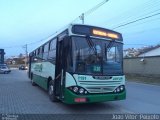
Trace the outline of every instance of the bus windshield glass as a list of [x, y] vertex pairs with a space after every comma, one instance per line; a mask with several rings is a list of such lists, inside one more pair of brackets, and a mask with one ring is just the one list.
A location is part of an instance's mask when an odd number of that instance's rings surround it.
[[78, 74], [83, 74], [102, 75], [122, 75], [122, 61], [123, 57], [122, 50], [122, 43], [114, 41], [115, 40], [107, 40], [95, 38], [87, 37], [72, 37], [72, 72], [74, 72]]

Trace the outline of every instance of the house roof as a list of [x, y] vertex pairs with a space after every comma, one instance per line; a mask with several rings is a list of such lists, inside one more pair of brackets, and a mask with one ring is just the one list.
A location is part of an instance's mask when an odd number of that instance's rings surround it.
[[140, 51], [139, 52], [138, 56], [142, 54], [146, 53], [155, 49], [160, 48], [160, 45], [155, 45], [157, 46], [147, 48]]

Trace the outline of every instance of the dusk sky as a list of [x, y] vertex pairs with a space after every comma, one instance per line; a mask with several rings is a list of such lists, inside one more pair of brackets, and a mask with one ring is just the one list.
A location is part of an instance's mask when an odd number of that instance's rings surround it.
[[[30, 52], [41, 44], [45, 42], [45, 38], [50, 35], [54, 33], [61, 28], [67, 25], [82, 13], [87, 11], [104, 0], [42, 0], [0, 0], [0, 48], [4, 48], [7, 56], [19, 55], [21, 53], [25, 53], [23, 47], [25, 44], [30, 44], [28, 45], [28, 52]], [[120, 32], [124, 38], [124, 48], [132, 47], [136, 47], [136, 48], [145, 46], [149, 45], [153, 45], [160, 44], [160, 0], [110, 0], [108, 2], [92, 13], [85, 17], [85, 24], [93, 25], [111, 29], [129, 22], [135, 21], [135, 20], [149, 16], [155, 15], [155, 16], [121, 27], [113, 30]], [[81, 23], [81, 21], [79, 20], [74, 23]], [[44, 40], [41, 42], [35, 42], [40, 40]], [[35, 43], [31, 44], [28, 43]]]

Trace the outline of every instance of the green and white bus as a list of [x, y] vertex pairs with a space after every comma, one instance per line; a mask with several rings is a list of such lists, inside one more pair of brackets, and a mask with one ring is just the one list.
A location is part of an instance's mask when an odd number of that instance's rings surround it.
[[48, 93], [49, 97], [53, 102], [60, 101], [69, 104], [87, 103], [100, 102], [120, 100], [124, 100], [126, 98], [125, 81], [125, 77], [123, 73], [123, 41], [122, 36], [120, 33], [107, 29], [99, 27], [79, 24], [73, 24], [75, 25], [70, 25], [62, 32], [56, 35], [50, 39], [45, 43], [33, 51], [29, 55], [29, 77], [33, 86], [37, 85], [45, 89]]

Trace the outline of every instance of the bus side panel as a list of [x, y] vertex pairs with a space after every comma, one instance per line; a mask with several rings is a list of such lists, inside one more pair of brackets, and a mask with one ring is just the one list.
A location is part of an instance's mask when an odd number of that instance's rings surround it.
[[[46, 90], [48, 89], [48, 79], [49, 77], [53, 79], [54, 79], [55, 75], [55, 65], [53, 63], [47, 62], [43, 62], [41, 63], [34, 63], [33, 67], [32, 65], [33, 69], [32, 70], [33, 74], [33, 78], [34, 82]], [[37, 66], [39, 67], [36, 67]]]
[[34, 82], [44, 89], [47, 90], [47, 81], [48, 79], [43, 77], [39, 75], [34, 74], [33, 77]]

